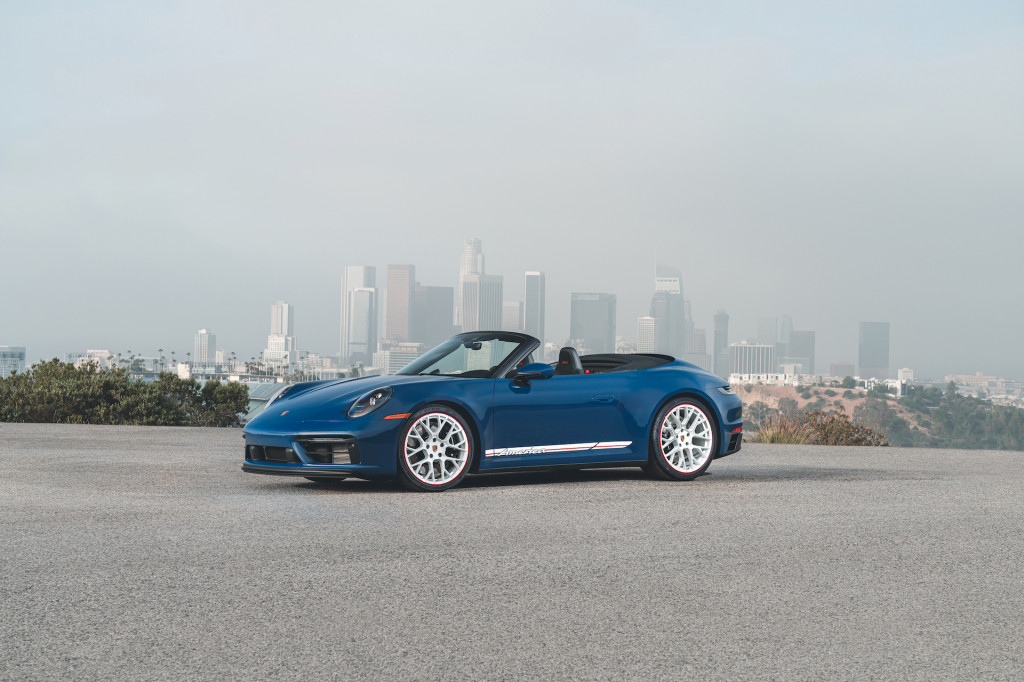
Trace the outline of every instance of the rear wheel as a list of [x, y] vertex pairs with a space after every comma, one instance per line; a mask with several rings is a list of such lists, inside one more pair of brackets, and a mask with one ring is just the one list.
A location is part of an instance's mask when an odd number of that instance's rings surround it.
[[645, 469], [650, 473], [669, 480], [693, 480], [705, 472], [714, 456], [718, 442], [713, 417], [705, 406], [689, 398], [680, 398], [669, 402], [658, 413], [652, 425], [649, 460]]
[[398, 478], [404, 486], [415, 491], [441, 491], [456, 486], [467, 475], [474, 453], [474, 444], [468, 422], [456, 411], [443, 405], [432, 405], [425, 407], [411, 415], [399, 441], [398, 462]]

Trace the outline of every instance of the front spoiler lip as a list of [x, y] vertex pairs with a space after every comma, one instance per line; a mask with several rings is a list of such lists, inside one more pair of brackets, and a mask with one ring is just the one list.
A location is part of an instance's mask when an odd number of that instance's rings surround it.
[[286, 465], [282, 466], [268, 465], [262, 465], [251, 461], [247, 461], [240, 466], [243, 472], [284, 476], [311, 476], [327, 478], [334, 477], [365, 476], [365, 471], [349, 469], [341, 469], [332, 467], [311, 465]]

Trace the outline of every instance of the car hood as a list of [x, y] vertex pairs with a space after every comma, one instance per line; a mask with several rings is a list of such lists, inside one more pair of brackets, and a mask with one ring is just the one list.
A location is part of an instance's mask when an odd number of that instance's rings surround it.
[[265, 424], [287, 413], [290, 418], [314, 421], [334, 421], [347, 418], [347, 411], [359, 397], [375, 389], [387, 386], [399, 391], [401, 386], [411, 384], [476, 381], [480, 379], [422, 375], [388, 375], [366, 377], [327, 382], [304, 389], [300, 383], [290, 392], [270, 405], [252, 420], [250, 424]]

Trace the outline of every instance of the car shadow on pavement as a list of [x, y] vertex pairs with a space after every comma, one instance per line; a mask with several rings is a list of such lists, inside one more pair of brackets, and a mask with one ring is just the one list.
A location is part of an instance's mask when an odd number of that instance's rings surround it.
[[611, 481], [653, 479], [638, 468], [609, 468], [605, 469], [588, 469], [522, 472], [484, 473], [467, 477], [459, 487], [480, 488], [505, 486], [559, 484], [588, 483]]
[[[660, 482], [638, 468], [626, 467], [622, 468], [573, 469], [569, 470], [487, 473], [470, 475], [450, 491], [485, 488], [548, 485], [563, 485], [586, 484], [615, 481], [643, 481]], [[303, 490], [372, 493], [401, 493], [408, 492], [397, 480], [379, 480], [343, 479], [337, 481], [321, 482], [303, 481], [298, 483], [296, 487]], [[712, 472], [708, 472], [700, 478], [709, 477]]]

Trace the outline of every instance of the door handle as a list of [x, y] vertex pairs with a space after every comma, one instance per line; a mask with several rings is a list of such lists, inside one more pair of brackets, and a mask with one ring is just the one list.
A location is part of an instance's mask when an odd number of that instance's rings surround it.
[[591, 399], [600, 402], [611, 402], [615, 399], [614, 395], [597, 395]]

